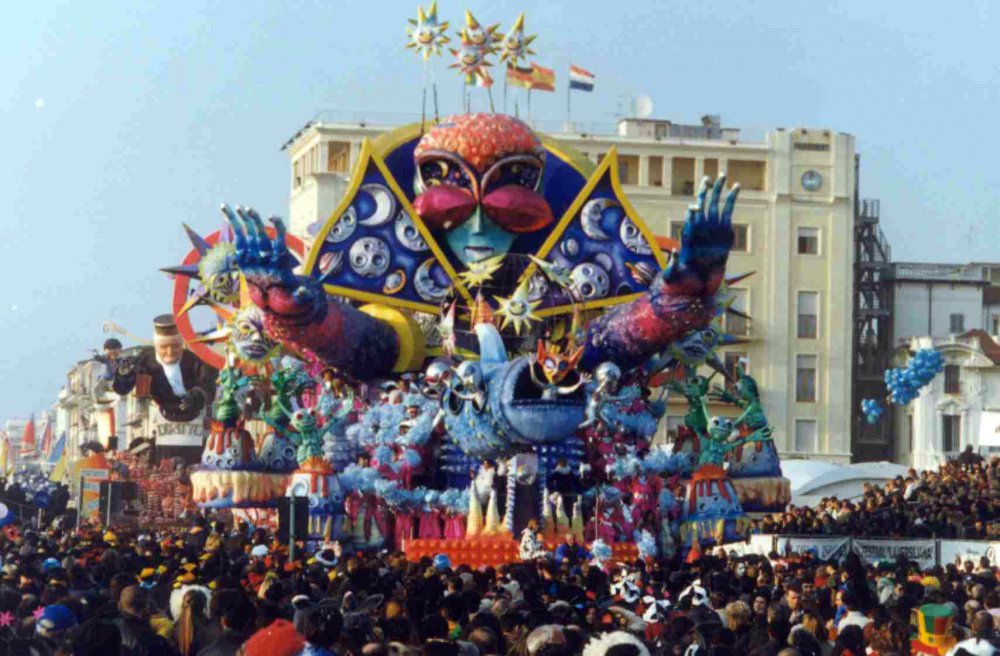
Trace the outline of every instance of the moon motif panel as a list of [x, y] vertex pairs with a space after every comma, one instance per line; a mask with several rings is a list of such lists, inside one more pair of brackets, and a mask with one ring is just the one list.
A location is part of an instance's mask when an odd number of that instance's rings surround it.
[[363, 148], [350, 188], [337, 209], [317, 234], [307, 266], [307, 274], [320, 280], [330, 292], [360, 301], [375, 302], [429, 312], [437, 312], [440, 304], [455, 284], [453, 269], [443, 257], [433, 237], [422, 224], [388, 170], [366, 144]]
[[[561, 274], [569, 283], [545, 295], [540, 312], [555, 314], [571, 308], [574, 303], [583, 303], [588, 306], [605, 306], [622, 302], [645, 290], [661, 271], [665, 262], [652, 234], [625, 198], [617, 177], [617, 156], [610, 152], [537, 254], [557, 275]], [[525, 272], [529, 277], [543, 274], [546, 267], [533, 265]]]

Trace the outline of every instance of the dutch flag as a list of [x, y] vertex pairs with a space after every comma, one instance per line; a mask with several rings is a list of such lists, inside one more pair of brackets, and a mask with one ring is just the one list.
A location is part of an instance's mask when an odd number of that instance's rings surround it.
[[595, 75], [584, 69], [575, 65], [570, 64], [569, 76], [570, 80], [570, 88], [589, 92], [593, 90], [594, 86]]

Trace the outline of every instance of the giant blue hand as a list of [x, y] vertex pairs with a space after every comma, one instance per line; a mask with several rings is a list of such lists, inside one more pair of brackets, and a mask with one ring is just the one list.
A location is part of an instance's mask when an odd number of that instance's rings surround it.
[[667, 292], [676, 296], [712, 296], [723, 281], [727, 258], [733, 242], [732, 215], [740, 188], [738, 184], [730, 189], [720, 207], [726, 177], [722, 174], [712, 185], [709, 177], [704, 178], [698, 193], [696, 203], [688, 208], [682, 232], [680, 252], [664, 272], [663, 277]]
[[244, 209], [238, 206], [234, 210], [224, 204], [221, 209], [227, 221], [233, 230], [236, 262], [247, 283], [252, 301], [265, 311], [288, 318], [300, 318], [307, 315], [314, 315], [326, 302], [325, 293], [311, 278], [296, 276], [293, 271], [298, 262], [286, 245], [286, 230], [282, 220], [276, 217], [269, 218], [275, 230], [275, 239], [269, 237], [260, 216], [252, 209]]

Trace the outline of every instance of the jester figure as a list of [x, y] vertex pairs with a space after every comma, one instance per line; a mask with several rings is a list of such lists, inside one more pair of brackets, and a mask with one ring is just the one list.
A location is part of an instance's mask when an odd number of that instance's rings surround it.
[[296, 262], [284, 245], [284, 227], [276, 218], [277, 239], [268, 239], [261, 218], [251, 210], [226, 213], [235, 231], [236, 260], [247, 282], [250, 298], [263, 312], [268, 334], [350, 377], [367, 380], [421, 368], [430, 347], [412, 312], [438, 313], [452, 298], [469, 307], [473, 302], [467, 283], [492, 307], [506, 339], [521, 337], [531, 346], [538, 334], [539, 313], [553, 317], [579, 306], [612, 308], [584, 328], [580, 369], [588, 372], [605, 360], [632, 370], [685, 334], [706, 327], [717, 312], [715, 299], [733, 238], [731, 219], [738, 186], [723, 198], [724, 178], [701, 184], [696, 204], [687, 211], [679, 255], [667, 266], [654, 239], [620, 194], [613, 152], [591, 173], [578, 154], [544, 141], [519, 119], [499, 114], [470, 114], [450, 117], [423, 134], [406, 128], [384, 138], [382, 146], [365, 145], [349, 195], [319, 233], [302, 277], [291, 272]]

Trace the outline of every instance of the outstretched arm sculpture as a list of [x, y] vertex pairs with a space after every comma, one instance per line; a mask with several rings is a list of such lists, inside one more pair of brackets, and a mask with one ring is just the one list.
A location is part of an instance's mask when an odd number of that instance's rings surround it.
[[387, 374], [392, 371], [399, 355], [399, 339], [395, 330], [389, 323], [329, 297], [317, 280], [293, 274], [296, 261], [285, 245], [285, 226], [279, 218], [270, 218], [276, 232], [276, 239], [269, 238], [261, 219], [255, 211], [237, 208], [235, 212], [227, 206], [223, 206], [223, 211], [234, 232], [237, 263], [246, 280], [251, 301], [263, 310], [267, 334], [301, 352], [311, 354], [327, 366], [333, 367], [354, 378], [367, 379]]
[[680, 252], [658, 279], [654, 280], [646, 294], [633, 302], [614, 309], [590, 323], [587, 328], [587, 339], [581, 366], [589, 370], [604, 361], [613, 361], [625, 370], [640, 366], [649, 358], [691, 331], [706, 327], [716, 314], [715, 295], [724, 278], [726, 261], [733, 241], [732, 216], [739, 189], [735, 184], [722, 200], [726, 176], [720, 176], [711, 187], [709, 178], [704, 179], [697, 196], [696, 204], [688, 208], [682, 233]]

